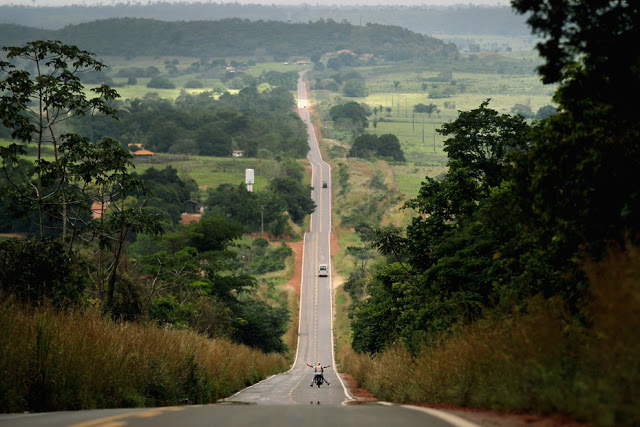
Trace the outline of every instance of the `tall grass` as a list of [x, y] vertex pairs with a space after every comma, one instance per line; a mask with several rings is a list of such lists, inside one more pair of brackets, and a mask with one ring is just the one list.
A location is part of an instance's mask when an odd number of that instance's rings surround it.
[[394, 347], [373, 359], [346, 349], [341, 356], [342, 367], [378, 398], [399, 402], [444, 402], [467, 406], [551, 414], [564, 414], [602, 426], [625, 425], [640, 425], [640, 315], [640, 248], [632, 248], [625, 251], [613, 251], [604, 262], [586, 262], [585, 269], [591, 283], [591, 301], [585, 309], [586, 322], [578, 323], [558, 299], [532, 298], [526, 312], [515, 312], [506, 317], [491, 313], [475, 324], [460, 328], [442, 339], [436, 347], [423, 349], [415, 358], [402, 347]]
[[267, 354], [223, 340], [212, 340], [192, 332], [163, 329], [150, 325], [112, 322], [93, 310], [83, 313], [56, 313], [50, 309], [21, 307], [5, 299], [0, 305], [0, 412], [67, 410], [93, 408], [152, 406], [175, 404], [188, 400], [192, 403], [213, 402], [272, 374], [287, 369], [287, 363], [281, 355]]

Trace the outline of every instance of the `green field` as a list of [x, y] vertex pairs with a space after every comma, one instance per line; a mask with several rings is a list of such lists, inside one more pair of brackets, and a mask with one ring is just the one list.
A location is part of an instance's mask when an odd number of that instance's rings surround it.
[[[452, 72], [451, 81], [435, 81], [440, 72], [412, 63], [353, 68], [348, 70], [358, 72], [366, 81], [368, 96], [361, 98], [346, 97], [337, 92], [319, 91], [312, 92], [312, 101], [317, 111], [321, 112], [324, 121], [322, 131], [324, 137], [341, 141], [343, 146], [350, 147], [354, 130], [334, 128], [326, 112], [334, 105], [352, 101], [367, 104], [372, 111], [367, 132], [379, 135], [390, 133], [396, 135], [400, 141], [408, 166], [392, 164], [398, 189], [406, 194], [415, 195], [426, 174], [423, 167], [443, 167], [448, 160], [443, 150], [445, 138], [435, 131], [443, 124], [457, 119], [459, 111], [467, 111], [477, 108], [485, 101], [490, 99], [489, 108], [508, 115], [516, 104], [526, 105], [535, 113], [542, 107], [551, 104], [555, 86], [544, 86], [535, 71], [539, 59], [533, 50], [506, 52], [497, 54], [490, 52], [475, 55], [463, 55], [468, 62], [478, 61], [485, 67], [491, 63], [506, 64], [506, 72], [500, 67], [501, 72]], [[435, 104], [439, 110], [430, 115], [413, 113], [414, 106], [418, 104]], [[453, 88], [455, 92], [446, 98], [429, 98], [430, 94]], [[514, 64], [513, 69], [529, 71], [510, 74], [508, 64]], [[399, 82], [397, 89], [394, 82]]]
[[164, 154], [157, 154], [150, 162], [135, 161], [135, 170], [140, 174], [150, 167], [159, 168], [171, 166], [178, 170], [179, 176], [184, 179], [189, 178], [195, 180], [201, 190], [205, 191], [209, 188], [215, 188], [221, 184], [227, 183], [237, 185], [245, 182], [245, 169], [254, 169], [255, 178], [254, 191], [264, 189], [275, 174], [276, 162], [272, 160], [250, 158], [229, 158], [198, 156], [179, 156]]
[[[414, 63], [383, 65], [340, 70], [358, 72], [366, 79], [369, 96], [362, 98], [347, 98], [336, 92], [316, 91], [311, 92], [312, 103], [325, 122], [322, 132], [325, 137], [340, 140], [348, 150], [353, 136], [350, 130], [334, 129], [324, 113], [331, 105], [353, 101], [367, 104], [372, 109], [380, 110], [370, 116], [368, 132], [380, 135], [390, 133], [398, 136], [408, 163], [391, 165], [398, 190], [411, 197], [417, 193], [425, 176], [437, 176], [445, 170], [447, 158], [443, 150], [445, 138], [435, 131], [443, 124], [455, 120], [459, 112], [476, 108], [487, 99], [491, 99], [489, 106], [502, 113], [509, 113], [515, 104], [528, 105], [534, 113], [540, 108], [552, 103], [551, 96], [555, 88], [542, 85], [539, 78], [533, 71], [538, 62], [536, 52], [529, 50], [495, 53], [463, 54], [463, 61], [472, 62], [474, 57], [485, 66], [492, 61], [511, 61], [521, 69], [530, 69], [530, 73], [519, 74], [476, 72], [452, 72], [452, 82], [433, 81], [439, 73], [435, 66], [429, 68]], [[259, 190], [266, 186], [274, 171], [274, 161], [261, 159], [239, 159], [157, 154], [151, 162], [135, 162], [138, 173], [151, 166], [161, 168], [170, 165], [177, 168], [181, 177], [194, 179], [202, 190], [225, 183], [238, 184], [244, 181], [245, 168], [255, 169], [256, 182], [254, 189]], [[175, 99], [183, 91], [194, 93], [210, 90], [222, 82], [216, 78], [198, 78], [205, 86], [201, 89], [183, 89], [184, 84], [199, 75], [189, 74], [169, 78], [176, 85], [176, 89], [152, 89], [145, 87], [150, 78], [138, 78], [136, 85], [126, 86], [123, 78], [113, 77], [117, 90], [123, 99], [141, 98], [150, 93], [156, 93], [160, 98]], [[163, 73], [168, 62], [177, 62], [176, 66], [181, 72], [195, 62], [197, 58], [175, 57], [138, 57], [131, 61], [121, 56], [99, 58], [109, 66], [109, 74], [113, 76], [122, 68], [155, 66]], [[246, 72], [254, 76], [270, 70], [282, 72], [306, 69], [308, 65], [296, 65], [279, 62], [258, 62]], [[439, 110], [431, 115], [412, 113], [417, 103], [435, 104]], [[448, 98], [429, 99], [430, 92], [441, 90], [453, 85], [457, 92]], [[246, 62], [251, 58], [232, 58], [240, 62]], [[393, 82], [399, 82], [397, 89]]]
[[[141, 160], [133, 159], [134, 169], [137, 173], [142, 173], [147, 169], [152, 167], [160, 169], [170, 166], [178, 170], [179, 176], [184, 179], [194, 179], [204, 194], [208, 188], [214, 188], [225, 183], [236, 185], [245, 182], [245, 169], [254, 169], [255, 180], [254, 191], [264, 189], [276, 172], [276, 161], [269, 159], [241, 158], [171, 155], [171, 154], [158, 153], [150, 160]], [[44, 147], [45, 159], [53, 159], [51, 147]], [[9, 145], [13, 141], [0, 138], [0, 147]], [[28, 161], [35, 161], [36, 155], [22, 157]]]
[[[184, 90], [188, 93], [198, 93], [206, 91], [212, 91], [214, 87], [222, 85], [222, 81], [217, 78], [202, 77], [197, 73], [173, 76], [169, 76], [171, 82], [175, 84], [176, 89], [159, 89], [145, 87], [152, 78], [137, 78], [137, 85], [126, 85], [127, 79], [119, 77], [112, 77], [117, 90], [123, 100], [128, 99], [142, 98], [148, 93], [152, 92], [165, 99], [176, 99]], [[99, 59], [108, 66], [108, 75], [115, 76], [119, 70], [131, 67], [143, 68], [153, 66], [157, 68], [164, 75], [166, 61], [178, 61], [176, 67], [181, 73], [194, 62], [198, 62], [197, 58], [179, 57], [137, 57], [133, 60], [129, 60], [123, 57], [113, 56], [108, 56]], [[285, 72], [290, 71], [299, 71], [310, 67], [306, 65], [295, 65], [291, 63], [287, 64], [279, 62], [261, 62], [249, 68], [246, 73], [256, 77], [267, 71]], [[203, 83], [203, 88], [195, 89], [184, 89], [185, 82], [196, 79]], [[228, 58], [241, 62], [246, 62], [251, 58]], [[268, 88], [267, 83], [257, 87], [261, 90]], [[231, 93], [237, 93], [238, 90], [226, 88]]]

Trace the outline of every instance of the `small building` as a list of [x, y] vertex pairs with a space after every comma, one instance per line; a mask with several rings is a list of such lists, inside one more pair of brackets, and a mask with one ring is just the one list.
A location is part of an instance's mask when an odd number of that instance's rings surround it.
[[141, 149], [143, 150], [138, 150], [133, 153], [134, 156], [141, 158], [147, 157], [147, 158], [151, 157], [155, 155], [155, 153], [148, 150], [147, 150]]
[[232, 157], [243, 157], [244, 155], [244, 150], [233, 150], [232, 155]]
[[148, 150], [138, 150], [134, 152], [133, 151], [134, 161], [143, 162], [147, 162], [151, 161], [151, 160], [155, 154], [155, 153]]
[[142, 149], [143, 148], [143, 144], [141, 143], [129, 143], [128, 146], [130, 150], [138, 149]]
[[108, 201], [103, 203], [98, 201], [94, 201], [91, 206], [92, 215], [92, 219], [97, 219], [101, 218], [101, 217], [107, 209], [109, 205]]
[[185, 211], [187, 214], [191, 214], [200, 213], [201, 211], [200, 203], [196, 201], [191, 200], [187, 200], [186, 202], [185, 200]]

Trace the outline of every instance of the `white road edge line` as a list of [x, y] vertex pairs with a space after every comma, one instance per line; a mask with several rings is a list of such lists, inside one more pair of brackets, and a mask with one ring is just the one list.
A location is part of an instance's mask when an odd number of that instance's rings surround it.
[[302, 299], [303, 290], [304, 266], [305, 251], [304, 249], [306, 245], [306, 237], [307, 233], [304, 233], [303, 236], [302, 264], [301, 269], [301, 279], [300, 277], [301, 284], [299, 300], [298, 337], [297, 336], [296, 352], [295, 356], [294, 361], [291, 367], [287, 372], [288, 373], [292, 371], [297, 363], [300, 347], [300, 343], [301, 321], [302, 321], [301, 316], [301, 312], [303, 297]]
[[[345, 394], [346, 400], [342, 402], [343, 405], [350, 401], [355, 400], [351, 395], [340, 375], [336, 368], [335, 353], [334, 336], [333, 319], [334, 315], [333, 308], [333, 294], [332, 275], [332, 271], [331, 256], [329, 256], [329, 291], [331, 312], [330, 321], [331, 338], [332, 360], [333, 366], [339, 380], [343, 388]], [[327, 235], [329, 240], [329, 248], [331, 247], [330, 242], [331, 236], [330, 232], [325, 235]]]
[[451, 414], [447, 412], [431, 408], [422, 407], [411, 405], [400, 405], [401, 407], [422, 412], [423, 412], [443, 420], [456, 427], [482, 427], [478, 424], [476, 424], [461, 417]]
[[[331, 314], [330, 319], [331, 340], [332, 360], [332, 365], [341, 384], [347, 400], [342, 402], [343, 405], [350, 401], [355, 400], [350, 393], [339, 373], [336, 369], [335, 354], [333, 320], [334, 315], [333, 308], [333, 286], [330, 272], [329, 277], [329, 290]], [[306, 98], [306, 83], [303, 81], [303, 89], [305, 92], [305, 97], [308, 119], [309, 119], [308, 128], [309, 134], [312, 134], [315, 141], [320, 155], [320, 161], [318, 167], [322, 168], [325, 164], [329, 169], [329, 177], [328, 181], [332, 181], [330, 165], [323, 160], [319, 147], [319, 143], [312, 123], [308, 109], [309, 102]], [[330, 213], [329, 218], [329, 230], [326, 234], [329, 240], [329, 250], [331, 247], [331, 224], [332, 216]], [[329, 252], [329, 271], [332, 272], [331, 254]], [[312, 167], [312, 183], [314, 182], [313, 177], [314, 179], [315, 168]], [[332, 189], [329, 189], [330, 193], [330, 209], [332, 208], [331, 197], [331, 193]], [[303, 79], [305, 73], [301, 73], [301, 79]], [[313, 217], [313, 212], [310, 216]], [[304, 259], [304, 252], [303, 254], [303, 261]]]

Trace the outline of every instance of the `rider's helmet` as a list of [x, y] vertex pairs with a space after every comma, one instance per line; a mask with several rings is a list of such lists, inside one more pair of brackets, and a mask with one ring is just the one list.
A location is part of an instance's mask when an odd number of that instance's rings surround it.
[[322, 363], [318, 362], [317, 365], [320, 366], [321, 364]]

